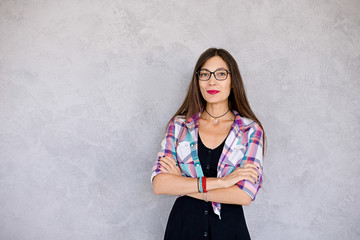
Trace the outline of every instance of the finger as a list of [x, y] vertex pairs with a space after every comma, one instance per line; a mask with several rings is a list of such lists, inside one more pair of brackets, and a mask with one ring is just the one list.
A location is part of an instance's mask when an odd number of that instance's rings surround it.
[[176, 163], [171, 160], [163, 158], [164, 159], [159, 160], [164, 164], [166, 164], [166, 166], [168, 166], [170, 168], [174, 169], [176, 167]]
[[162, 160], [168, 164], [170, 166], [176, 166], [177, 162], [173, 159], [169, 157], [166, 156], [166, 157], [161, 158], [161, 160]]
[[243, 167], [245, 168], [249, 168], [252, 167], [250, 168], [260, 169], [259, 166], [253, 163], [247, 163], [246, 165], [245, 163]]
[[253, 170], [254, 169], [250, 169], [245, 173], [249, 175], [248, 176], [252, 177], [254, 180], [258, 180], [258, 175], [257, 171]]
[[249, 176], [245, 176], [244, 179], [249, 181], [253, 183], [254, 184], [256, 184], [256, 181], [253, 177]]
[[178, 162], [173, 159], [169, 157], [165, 158], [164, 157], [164, 161], [166, 161], [169, 166], [173, 169], [176, 169], [176, 171], [180, 172], [180, 168], [179, 167]]
[[160, 158], [160, 163], [165, 166], [166, 166], [169, 173], [173, 173], [179, 175], [181, 175], [181, 171], [179, 166], [178, 165], [177, 161], [176, 161], [170, 157], [166, 156]]
[[242, 169], [246, 170], [244, 169], [249, 170], [251, 170], [255, 175], [256, 173], [256, 178], [258, 177], [260, 169], [259, 171], [259, 168], [254, 164], [246, 164], [243, 166], [248, 166]]
[[174, 165], [173, 163], [169, 164], [169, 163], [163, 160], [160, 160], [160, 162], [161, 166], [162, 166], [166, 169], [167, 173], [175, 174], [180, 175], [181, 175], [181, 173], [180, 168]]
[[165, 156], [161, 158], [166, 159], [166, 161], [172, 162], [176, 162], [174, 159], [168, 156]]
[[172, 168], [170, 164], [169, 164], [165, 161], [164, 160], [160, 160], [160, 162], [161, 166], [162, 166], [168, 170], [170, 170]]
[[161, 166], [160, 165], [160, 170], [164, 173], [169, 173], [169, 171], [165, 168]]
[[255, 184], [258, 180], [258, 176], [256, 171], [253, 169], [247, 168], [249, 169], [242, 169], [240, 168], [239, 172], [238, 170], [238, 175], [241, 179], [245, 179], [250, 181]]
[[250, 176], [248, 175], [239, 175], [237, 179], [238, 179], [237, 182], [245, 180], [249, 181], [254, 184], [256, 184], [256, 180]]
[[234, 171], [236, 171], [241, 174], [251, 175], [252, 176], [256, 179], [257, 179], [259, 174], [258, 171], [251, 167], [252, 168], [248, 167], [250, 168], [238, 168]]
[[161, 165], [165, 167], [165, 166], [169, 166], [169, 164], [165, 161], [164, 160], [162, 157], [159, 162]]
[[255, 171], [257, 175], [259, 172], [259, 167], [254, 164], [245, 164], [243, 169], [250, 170], [252, 170], [255, 174]]
[[257, 181], [253, 178], [251, 178], [250, 181], [254, 184], [256, 184]]
[[249, 172], [250, 172], [251, 176], [255, 178], [256, 179], [257, 179], [259, 175], [258, 171], [252, 168], [250, 170], [250, 168], [246, 170]]
[[165, 158], [173, 162], [176, 162], [174, 159], [168, 156], [165, 156]]

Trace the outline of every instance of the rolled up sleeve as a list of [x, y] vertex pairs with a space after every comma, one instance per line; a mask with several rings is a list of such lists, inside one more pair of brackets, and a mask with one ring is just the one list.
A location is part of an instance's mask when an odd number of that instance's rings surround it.
[[259, 167], [258, 172], [259, 177], [260, 181], [257, 181], [255, 185], [250, 180], [245, 180], [239, 181], [236, 185], [245, 192], [251, 197], [252, 201], [254, 201], [258, 191], [261, 187], [263, 179], [262, 177], [263, 171], [263, 153], [262, 155], [263, 147], [263, 131], [258, 124], [254, 123], [254, 126], [249, 130], [248, 143], [247, 148], [242, 161], [240, 166], [242, 166], [248, 163], [252, 163]]
[[163, 173], [160, 169], [160, 158], [164, 156], [168, 156], [176, 160], [176, 155], [175, 144], [176, 140], [175, 131], [175, 121], [176, 120], [172, 119], [167, 130], [165, 137], [162, 141], [161, 144], [161, 149], [158, 153], [157, 155], [157, 159], [154, 164], [152, 170], [151, 179], [151, 183], [156, 175]]

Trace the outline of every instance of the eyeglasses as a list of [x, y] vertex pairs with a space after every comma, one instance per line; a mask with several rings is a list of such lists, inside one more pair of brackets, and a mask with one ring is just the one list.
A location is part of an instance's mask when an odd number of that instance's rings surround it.
[[206, 81], [210, 79], [212, 74], [213, 74], [216, 80], [221, 81], [226, 80], [228, 76], [231, 72], [227, 70], [223, 69], [219, 69], [212, 72], [206, 69], [202, 69], [196, 72], [198, 79], [202, 81]]

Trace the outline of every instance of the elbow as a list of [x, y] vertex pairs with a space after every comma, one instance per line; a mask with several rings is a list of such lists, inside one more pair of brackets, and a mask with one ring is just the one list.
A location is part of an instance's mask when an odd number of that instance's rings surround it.
[[159, 195], [161, 195], [162, 194], [159, 188], [155, 186], [157, 185], [155, 184], [153, 184], [153, 190], [154, 194]]
[[158, 195], [162, 195], [163, 194], [161, 190], [161, 187], [159, 185], [159, 181], [156, 180], [158, 180], [157, 177], [159, 176], [155, 176], [153, 180], [152, 186], [153, 184], [153, 190], [154, 194]]
[[233, 202], [238, 205], [249, 206], [252, 201], [253, 200], [251, 196], [243, 190], [242, 190], [236, 186], [233, 187], [236, 189], [237, 194], [233, 196], [235, 197]]
[[246, 201], [242, 203], [242, 205], [247, 206], [249, 206], [251, 202], [251, 198], [250, 200], [244, 200]]
[[241, 204], [241, 205], [248, 206], [249, 206], [252, 201], [252, 198], [249, 196], [247, 195], [242, 199]]

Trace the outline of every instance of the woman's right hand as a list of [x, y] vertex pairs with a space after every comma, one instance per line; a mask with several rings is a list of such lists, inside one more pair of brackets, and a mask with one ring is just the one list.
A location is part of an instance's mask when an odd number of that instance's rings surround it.
[[226, 187], [230, 187], [234, 185], [238, 182], [242, 180], [248, 180], [255, 184], [258, 180], [259, 182], [258, 176], [258, 172], [257, 170], [258, 168], [255, 164], [249, 163], [241, 167], [236, 168], [233, 172], [226, 176], [221, 178], [223, 187], [228, 188]]
[[164, 173], [168, 173], [176, 175], [181, 176], [181, 171], [178, 165], [175, 160], [167, 156], [163, 156], [165, 157], [160, 158], [160, 166], [161, 164], [160, 170]]

